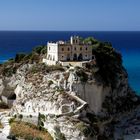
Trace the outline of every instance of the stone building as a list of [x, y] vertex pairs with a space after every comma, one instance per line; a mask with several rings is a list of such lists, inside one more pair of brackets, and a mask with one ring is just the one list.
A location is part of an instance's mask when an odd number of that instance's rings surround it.
[[88, 61], [96, 58], [94, 56], [92, 53], [92, 46], [91, 44], [82, 42], [78, 36], [74, 36], [73, 38], [73, 36], [69, 39], [71, 40], [67, 42], [61, 41], [59, 41], [55, 43], [48, 42], [47, 47], [47, 57], [42, 61], [49, 65], [56, 65], [57, 63], [66, 62], [71, 62], [76, 61], [74, 62]]

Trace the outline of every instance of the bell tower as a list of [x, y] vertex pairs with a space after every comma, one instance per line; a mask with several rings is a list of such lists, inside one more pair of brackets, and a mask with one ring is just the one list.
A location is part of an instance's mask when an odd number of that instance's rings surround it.
[[78, 44], [79, 44], [80, 40], [79, 41], [79, 36], [71, 36], [70, 41], [71, 45]]

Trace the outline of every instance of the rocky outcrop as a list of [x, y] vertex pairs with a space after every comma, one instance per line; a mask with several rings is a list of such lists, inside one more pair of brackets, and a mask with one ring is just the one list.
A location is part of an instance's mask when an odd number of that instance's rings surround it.
[[[40, 114], [44, 116], [41, 120], [43, 127], [47, 129], [51, 134], [54, 138], [58, 139], [58, 137], [65, 138], [69, 140], [85, 140], [96, 139], [98, 134], [110, 136], [112, 134], [107, 134], [110, 127], [110, 121], [106, 120], [102, 122], [104, 126], [102, 124], [102, 130], [98, 131], [97, 128], [100, 128], [97, 123], [98, 122], [93, 122], [94, 114], [98, 115], [98, 121], [103, 118], [107, 117], [111, 118], [115, 116], [115, 113], [121, 113], [121, 111], [117, 109], [118, 105], [123, 104], [124, 100], [122, 100], [130, 95], [134, 97], [130, 99], [135, 103], [138, 99], [135, 95], [130, 89], [127, 83], [128, 83], [127, 75], [125, 71], [118, 75], [119, 79], [117, 82], [115, 89], [112, 89], [110, 85], [106, 86], [101, 82], [99, 82], [89, 69], [84, 68], [74, 67], [67, 68], [63, 71], [57, 70], [45, 73], [41, 70], [34, 72], [34, 69], [40, 65], [44, 64], [34, 64], [30, 65], [26, 64], [20, 67], [15, 74], [10, 77], [5, 77], [3, 81], [1, 78], [1, 86], [5, 86], [2, 84], [5, 80], [8, 86], [15, 89], [14, 91], [16, 95], [16, 100], [10, 114], [17, 117], [23, 115], [22, 120], [36, 124], [38, 124], [36, 121]], [[88, 114], [92, 114], [89, 118]], [[98, 126], [93, 125], [94, 123]]]
[[[5, 77], [6, 81], [6, 86], [16, 89], [14, 91], [16, 95], [16, 100], [10, 114], [13, 116], [23, 115], [23, 121], [28, 121], [31, 115], [33, 119], [32, 122], [34, 121], [39, 114], [45, 115], [44, 126], [55, 138], [58, 134], [56, 133], [58, 129], [68, 139], [80, 139], [78, 140], [85, 139], [87, 136], [89, 140], [92, 133], [93, 132], [89, 132], [85, 135], [83, 131], [90, 128], [90, 120], [86, 116], [88, 105], [88, 100], [90, 99], [85, 100], [81, 97], [84, 95], [80, 94], [81, 90], [79, 89], [82, 88], [82, 90], [84, 86], [81, 82], [76, 74], [76, 70], [73, 68], [67, 69], [63, 72], [59, 71], [50, 72], [46, 74], [42, 73], [42, 71], [36, 73], [32, 73], [33, 68], [37, 65], [23, 65], [18, 69], [16, 74], [15, 74], [10, 77]], [[76, 126], [84, 122], [78, 118], [82, 116], [82, 119], [87, 121], [77, 128]], [[88, 94], [92, 94], [90, 90], [86, 88], [86, 92], [88, 91]], [[53, 128], [58, 128], [55, 132]], [[94, 111], [94, 106], [92, 110]]]
[[[93, 63], [89, 62], [85, 67], [74, 67], [70, 66], [64, 67], [56, 65], [57, 66], [47, 66], [41, 63], [26, 64], [18, 65], [16, 72], [11, 74], [10, 68], [8, 66], [8, 74], [1, 75], [0, 80], [0, 95], [7, 90], [12, 89], [16, 96], [16, 100], [9, 114], [14, 117], [23, 121], [32, 123], [36, 125], [40, 128], [47, 129], [53, 137], [54, 139], [59, 140], [67, 139], [68, 140], [111, 140], [117, 137], [121, 138], [123, 134], [121, 133], [118, 134], [123, 126], [129, 122], [133, 122], [134, 118], [134, 109], [137, 108], [137, 112], [139, 112], [139, 97], [131, 89], [128, 84], [128, 76], [126, 71], [123, 67], [121, 57], [111, 46], [106, 46], [106, 44], [99, 43], [94, 51], [98, 63]], [[132, 116], [132, 121], [126, 117], [126, 113], [130, 113], [133, 117]], [[125, 124], [119, 120], [125, 120]], [[126, 128], [125, 133], [129, 133]], [[139, 119], [139, 115], [137, 119]]]

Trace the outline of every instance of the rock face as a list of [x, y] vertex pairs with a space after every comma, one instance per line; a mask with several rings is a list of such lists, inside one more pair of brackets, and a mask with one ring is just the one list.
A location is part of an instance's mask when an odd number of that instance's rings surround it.
[[102, 103], [103, 103], [105, 98], [110, 92], [110, 87], [104, 87], [103, 85], [99, 85], [93, 81], [90, 83], [83, 84], [79, 83], [75, 84], [74, 87], [77, 92], [77, 95], [79, 95], [79, 97], [86, 101], [91, 109], [96, 113], [94, 114], [98, 114], [101, 111], [102, 107]]
[[1, 95], [4, 89], [4, 86], [3, 81], [4, 80], [0, 79], [0, 95]]
[[[17, 118], [22, 116], [22, 121], [29, 122], [39, 126], [39, 128], [44, 128], [48, 130], [55, 140], [101, 140], [105, 139], [107, 140], [111, 140], [122, 134], [118, 134], [118, 128], [116, 133], [114, 133], [117, 125], [122, 126], [121, 117], [119, 117], [124, 115], [124, 120], [127, 120], [124, 114], [133, 110], [139, 105], [139, 98], [131, 89], [128, 84], [128, 77], [127, 73], [120, 63], [116, 62], [116, 54], [110, 46], [105, 48], [105, 52], [99, 48], [96, 53], [97, 59], [97, 65], [90, 64], [82, 68], [80, 67], [75, 67], [47, 66], [41, 63], [29, 64], [24, 64], [19, 67], [14, 74], [10, 75], [9, 77], [1, 75], [0, 80], [0, 96], [5, 90], [12, 89], [16, 95], [16, 100], [10, 112], [10, 116], [16, 116], [16, 120]], [[98, 54], [100, 52], [105, 57], [106, 61]], [[109, 54], [104, 54], [106, 51], [106, 49], [109, 49]], [[110, 62], [111, 66], [108, 65], [108, 61], [114, 59]], [[104, 61], [101, 64], [100, 61]]]
[[[61, 139], [62, 136], [69, 140], [73, 139], [74, 140], [90, 139], [91, 132], [89, 132], [85, 135], [83, 131], [92, 127], [87, 123], [79, 119], [80, 116], [90, 122], [86, 117], [87, 107], [87, 102], [83, 100], [76, 95], [80, 94], [75, 90], [73, 88], [74, 83], [80, 83], [80, 81], [75, 81], [76, 77], [75, 76], [75, 69], [73, 72], [69, 69], [63, 72], [59, 71], [50, 72], [46, 74], [44, 74], [40, 71], [36, 73], [32, 73], [33, 68], [37, 65], [23, 65], [18, 69], [16, 74], [11, 77], [6, 77], [7, 81], [7, 85], [10, 87], [15, 88], [16, 100], [14, 104], [10, 114], [13, 116], [23, 116], [22, 120], [33, 123], [37, 125], [37, 121], [36, 121], [40, 114], [44, 115], [44, 119], [42, 121], [44, 125], [42, 126], [50, 132], [55, 139]], [[81, 125], [79, 128], [77, 127], [80, 123]], [[59, 134], [58, 132], [59, 129]]]

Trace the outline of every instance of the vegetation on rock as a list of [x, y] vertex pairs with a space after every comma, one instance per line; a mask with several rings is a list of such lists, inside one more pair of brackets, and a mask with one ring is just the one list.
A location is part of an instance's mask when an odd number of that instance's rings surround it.
[[122, 67], [122, 61], [121, 54], [120, 54], [117, 52], [115, 50], [111, 45], [110, 43], [99, 43], [95, 46], [93, 46], [93, 53], [94, 53], [96, 57], [96, 61], [99, 68], [100, 69], [96, 72], [95, 76], [96, 78], [101, 80], [102, 78], [102, 82], [103, 82], [108, 85], [112, 84], [110, 85], [113, 87], [115, 87], [117, 82], [117, 74], [121, 73], [123, 68]]
[[0, 65], [0, 73], [4, 76], [10, 77], [11, 76], [16, 73], [17, 70], [21, 65], [29, 63], [29, 64], [38, 63], [41, 61], [42, 61], [42, 59], [43, 55], [47, 53], [47, 47], [45, 46], [39, 46], [35, 48], [35, 50], [34, 48], [32, 52], [28, 54], [22, 53], [16, 54], [15, 58], [14, 59], [10, 59], [3, 64]]
[[29, 73], [33, 74], [37, 73], [41, 73], [46, 74], [53, 71], [64, 71], [64, 68], [63, 67], [59, 65], [55, 65], [49, 66], [42, 63], [40, 63], [36, 65], [32, 65], [34, 66], [30, 69]]
[[3, 126], [1, 122], [0, 123], [0, 129], [3, 129]]
[[44, 131], [46, 130], [41, 131], [35, 126], [31, 124], [22, 122], [20, 122], [22, 121], [18, 122], [15, 121], [11, 123], [11, 130], [10, 135], [14, 136], [18, 138], [22, 138], [26, 140], [53, 140], [53, 139], [47, 131]]
[[88, 79], [88, 75], [86, 74], [84, 70], [78, 67], [75, 69], [77, 69], [76, 72], [77, 76], [81, 79], [79, 80], [84, 83], [87, 82]]

